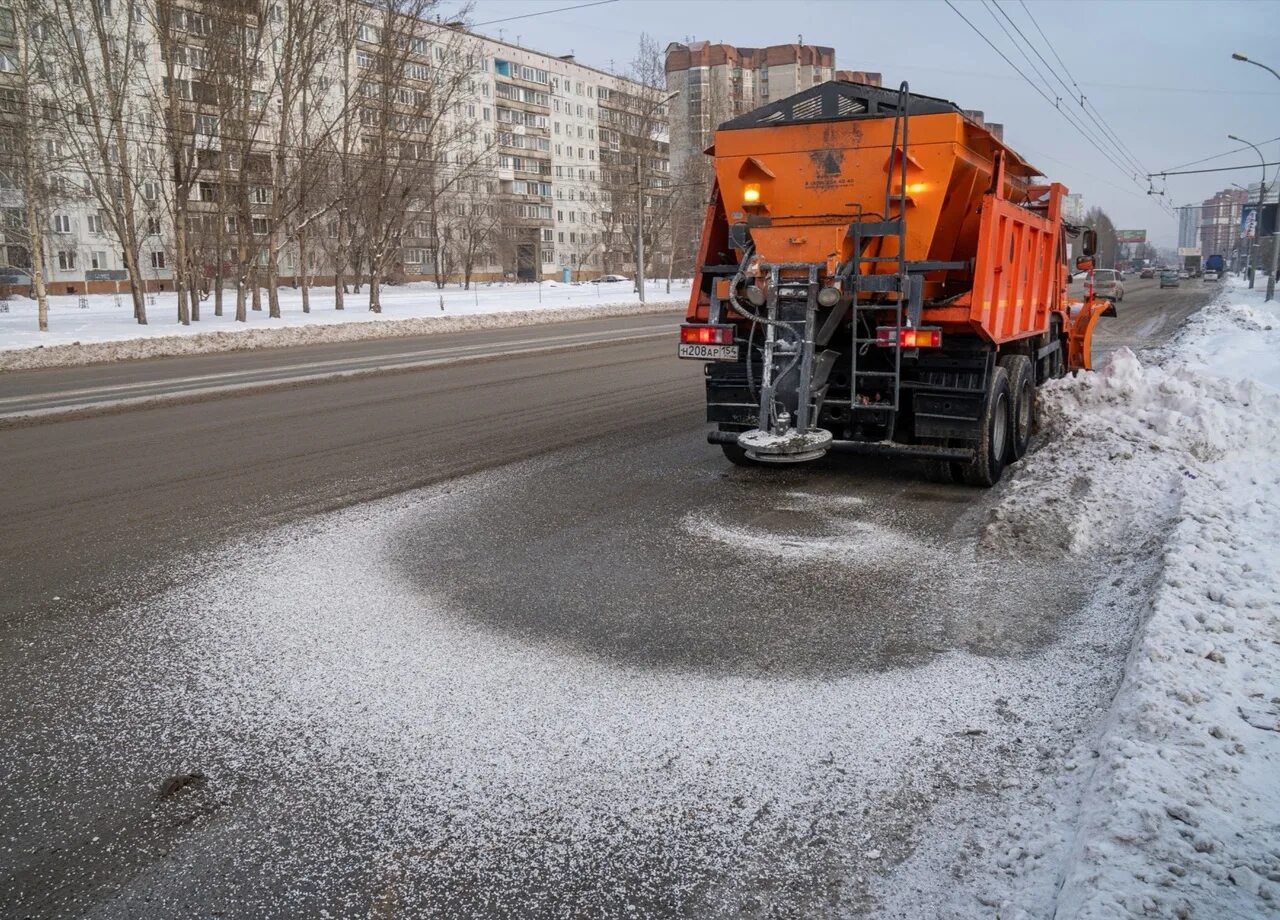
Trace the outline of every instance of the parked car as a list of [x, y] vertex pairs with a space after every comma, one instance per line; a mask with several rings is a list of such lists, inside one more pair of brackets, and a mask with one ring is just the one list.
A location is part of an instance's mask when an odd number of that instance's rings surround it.
[[1190, 278], [1190, 274], [1187, 270], [1183, 270], [1178, 273], [1179, 280], [1187, 280]]
[[631, 280], [621, 275], [611, 274], [603, 276], [599, 279], [598, 278], [599, 283], [626, 283]]
[[1203, 281], [1208, 282], [1215, 282], [1219, 280], [1219, 272], [1212, 270], [1206, 270], [1202, 276]]
[[1155, 269], [1151, 268], [1144, 268], [1140, 273], [1140, 279], [1152, 279], [1156, 277]]
[[1096, 269], [1094, 273], [1094, 291], [1096, 296], [1118, 302], [1122, 301], [1124, 296], [1124, 287], [1121, 274], [1113, 269]]
[[1159, 284], [1159, 288], [1174, 287], [1178, 287], [1180, 283], [1180, 273], [1171, 270], [1161, 272]]

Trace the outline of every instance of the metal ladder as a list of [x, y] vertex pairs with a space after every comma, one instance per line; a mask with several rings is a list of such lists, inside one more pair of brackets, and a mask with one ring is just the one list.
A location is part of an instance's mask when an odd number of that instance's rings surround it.
[[[852, 293], [850, 415], [858, 411], [881, 413], [891, 435], [900, 405], [902, 350], [899, 345], [902, 329], [918, 325], [922, 308], [923, 278], [908, 272], [906, 257], [905, 222], [907, 203], [908, 101], [908, 83], [900, 83], [898, 111], [895, 117], [889, 167], [887, 171], [884, 212], [874, 221], [863, 220], [861, 212], [848, 229], [853, 254], [847, 266], [846, 283]], [[893, 367], [892, 371], [859, 369], [859, 359], [862, 349], [876, 347], [874, 314], [893, 310]], [[896, 237], [898, 244], [896, 256], [865, 256], [864, 247], [868, 241]], [[860, 387], [861, 382], [890, 381], [891, 398], [862, 402], [859, 396], [884, 387]], [[894, 172], [892, 158], [897, 156], [900, 148], [899, 195], [894, 201], [892, 191]], [[896, 294], [893, 303], [863, 300], [860, 294]], [[876, 274], [873, 269], [881, 263], [894, 263], [896, 270], [891, 274]], [[864, 317], [871, 332], [870, 338], [859, 335]], [[898, 204], [898, 217], [889, 218], [890, 205]], [[872, 270], [864, 273], [864, 263]], [[901, 131], [901, 149], [899, 143], [899, 126]]]

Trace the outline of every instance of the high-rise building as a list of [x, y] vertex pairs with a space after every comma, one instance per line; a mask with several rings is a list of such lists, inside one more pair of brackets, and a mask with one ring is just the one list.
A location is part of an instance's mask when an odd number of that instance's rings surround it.
[[[1244, 189], [1226, 189], [1205, 200], [1201, 208], [1200, 239], [1202, 255], [1218, 254], [1230, 259], [1238, 247], [1241, 211], [1249, 195]], [[1235, 263], [1243, 263], [1238, 255]]]
[[835, 78], [880, 85], [880, 74], [836, 70], [835, 50], [829, 47], [795, 43], [756, 48], [738, 47], [726, 44], [697, 41], [688, 43], [671, 43], [666, 49], [666, 78], [668, 92], [679, 92], [670, 103], [671, 135], [671, 164], [673, 173], [680, 174], [691, 158], [699, 155], [711, 142], [713, 131], [723, 122], [752, 109]]

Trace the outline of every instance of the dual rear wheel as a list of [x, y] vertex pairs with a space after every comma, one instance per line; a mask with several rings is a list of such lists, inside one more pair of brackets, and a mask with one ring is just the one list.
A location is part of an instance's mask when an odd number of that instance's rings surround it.
[[999, 359], [988, 380], [973, 461], [966, 463], [932, 462], [927, 471], [929, 478], [935, 481], [960, 481], [972, 486], [989, 487], [999, 481], [1006, 465], [1023, 457], [1028, 449], [1034, 424], [1035, 372], [1030, 358], [1024, 355], [1006, 355]]

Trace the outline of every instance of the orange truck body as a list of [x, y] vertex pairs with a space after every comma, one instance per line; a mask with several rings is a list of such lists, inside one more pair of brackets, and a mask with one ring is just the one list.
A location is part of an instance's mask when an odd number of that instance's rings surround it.
[[[906, 258], [911, 261], [973, 261], [972, 272], [939, 270], [925, 276], [925, 302], [960, 294], [946, 306], [925, 307], [923, 321], [953, 332], [971, 331], [996, 344], [1047, 332], [1053, 312], [1068, 320], [1066, 253], [1062, 238], [1062, 204], [1068, 188], [1059, 183], [1035, 184], [1039, 172], [983, 127], [958, 112], [913, 116], [906, 160]], [[892, 145], [893, 120], [885, 118], [863, 121], [829, 122], [719, 131], [712, 149], [717, 186], [704, 230], [702, 256], [713, 249], [717, 209], [724, 208], [728, 220], [748, 220], [757, 251], [769, 262], [825, 262], [831, 272], [854, 255], [847, 227], [856, 214], [878, 213], [883, 207], [886, 179], [890, 175], [891, 217], [898, 216], [902, 147]], [[688, 318], [706, 320], [709, 300], [695, 283]], [[885, 237], [866, 255], [897, 256], [897, 238]], [[748, 185], [759, 186], [759, 203], [739, 206]], [[892, 273], [892, 263], [885, 260], [877, 271]], [[998, 192], [992, 178], [997, 169], [1002, 175]], [[1022, 206], [1034, 202], [1038, 212]]]
[[1069, 302], [1067, 236], [1082, 231], [1062, 219], [1066, 187], [1042, 180], [1038, 172], [982, 123], [947, 100], [833, 80], [739, 116], [719, 127], [711, 150], [715, 173], [679, 355], [706, 362], [707, 420], [718, 427], [707, 436], [734, 462], [802, 462], [837, 451], [907, 455], [954, 467], [967, 483], [991, 485], [1008, 462], [1023, 455], [1030, 436], [1034, 387], [1069, 369], [1088, 368], [1093, 325], [1112, 306], [1104, 301]]

